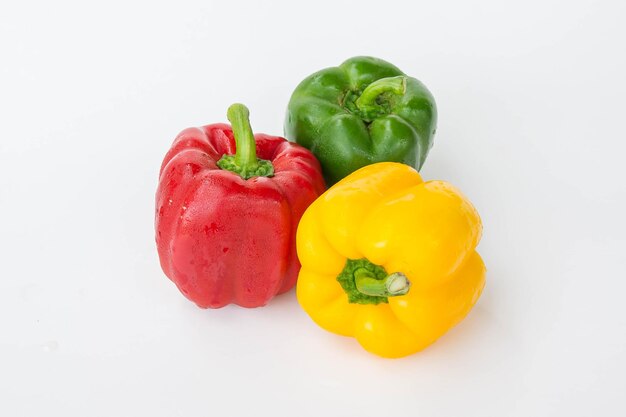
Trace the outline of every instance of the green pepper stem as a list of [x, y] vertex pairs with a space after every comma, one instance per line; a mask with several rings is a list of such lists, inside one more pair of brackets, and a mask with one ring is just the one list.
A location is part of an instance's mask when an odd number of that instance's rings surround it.
[[355, 103], [358, 108], [363, 111], [367, 111], [372, 106], [376, 104], [377, 97], [382, 94], [388, 92], [398, 95], [404, 94], [406, 90], [406, 76], [397, 76], [393, 77], [382, 78], [375, 81], [367, 86], [356, 101]]
[[231, 124], [236, 146], [236, 151], [235, 155], [230, 155], [224, 154], [216, 164], [222, 169], [231, 171], [239, 175], [244, 179], [261, 176], [270, 177], [274, 175], [274, 169], [271, 161], [258, 159], [256, 153], [256, 143], [252, 129], [249, 120], [249, 111], [245, 105], [237, 103], [229, 107], [227, 113], [227, 117]]
[[354, 273], [355, 283], [358, 291], [366, 295], [386, 297], [402, 295], [407, 294], [411, 285], [406, 275], [400, 272], [396, 272], [388, 275], [382, 279], [376, 279], [371, 272], [364, 268], [359, 268]]
[[242, 170], [249, 171], [254, 171], [258, 166], [258, 161], [256, 155], [256, 144], [251, 126], [249, 120], [249, 110], [244, 104], [235, 103], [228, 108], [227, 113], [227, 117], [231, 124], [236, 144], [235, 162]]

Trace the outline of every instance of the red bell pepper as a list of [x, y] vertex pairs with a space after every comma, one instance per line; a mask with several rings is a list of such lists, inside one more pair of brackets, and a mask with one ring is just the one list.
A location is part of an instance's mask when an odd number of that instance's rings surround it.
[[219, 308], [231, 303], [246, 307], [264, 306], [274, 295], [289, 291], [295, 284], [300, 267], [295, 248], [295, 234], [298, 223], [305, 210], [325, 189], [319, 162], [308, 150], [283, 138], [251, 133], [248, 109], [239, 103], [228, 108], [228, 118], [232, 125], [216, 124], [185, 130], [178, 135], [162, 163], [156, 199], [156, 241], [162, 269], [185, 296], [203, 308]]

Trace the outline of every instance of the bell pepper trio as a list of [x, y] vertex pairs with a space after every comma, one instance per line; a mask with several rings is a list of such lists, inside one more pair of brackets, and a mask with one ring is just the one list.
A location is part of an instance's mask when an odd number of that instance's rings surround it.
[[156, 199], [156, 242], [162, 269], [186, 297], [202, 308], [219, 308], [231, 303], [246, 307], [260, 307], [297, 284], [297, 298], [302, 308], [320, 327], [337, 334], [353, 337], [368, 351], [383, 357], [403, 357], [425, 348], [465, 317], [479, 298], [485, 282], [485, 267], [476, 250], [482, 231], [481, 219], [472, 204], [454, 186], [442, 181], [423, 181], [418, 173], [432, 145], [437, 115], [434, 99], [424, 85], [387, 62], [372, 57], [356, 57], [307, 77], [295, 90], [288, 105], [285, 126], [286, 138], [251, 133], [248, 109], [240, 104], [231, 105], [226, 115], [231, 124], [215, 124], [180, 132], [162, 163]]

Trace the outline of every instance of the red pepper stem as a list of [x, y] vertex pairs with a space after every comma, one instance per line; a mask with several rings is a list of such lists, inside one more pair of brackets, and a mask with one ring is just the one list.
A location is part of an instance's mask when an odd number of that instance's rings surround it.
[[355, 103], [360, 110], [366, 111], [371, 107], [376, 105], [376, 100], [379, 95], [389, 92], [398, 95], [404, 94], [406, 90], [406, 82], [407, 76], [402, 76], [388, 77], [379, 79], [368, 85], [363, 91]]
[[271, 161], [258, 159], [256, 153], [256, 143], [252, 129], [249, 120], [249, 111], [245, 105], [237, 103], [229, 107], [227, 113], [227, 117], [231, 124], [236, 146], [236, 151], [235, 155], [224, 154], [217, 164], [221, 169], [228, 170], [237, 174], [245, 180], [255, 177], [270, 177], [274, 175], [274, 169]]
[[363, 294], [374, 296], [386, 297], [403, 295], [408, 293], [411, 284], [406, 276], [400, 272], [396, 272], [388, 275], [382, 279], [376, 279], [371, 272], [364, 268], [359, 268], [354, 273], [354, 279], [357, 290]]
[[244, 104], [235, 103], [228, 108], [227, 113], [227, 117], [231, 124], [236, 144], [236, 152], [234, 160], [237, 165], [243, 170], [248, 171], [253, 171], [257, 169], [258, 165], [258, 161], [256, 155], [256, 145], [253, 132], [249, 120], [249, 110]]

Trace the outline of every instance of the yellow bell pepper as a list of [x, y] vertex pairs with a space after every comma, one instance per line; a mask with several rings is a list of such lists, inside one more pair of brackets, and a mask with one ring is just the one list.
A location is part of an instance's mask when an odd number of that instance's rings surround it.
[[421, 350], [432, 343], [465, 317], [479, 297], [484, 286], [486, 267], [475, 249], [481, 237], [482, 226], [478, 213], [469, 201], [453, 186], [443, 181], [424, 181], [412, 167], [398, 163], [382, 162], [359, 169], [330, 188], [307, 209], [300, 222], [297, 233], [297, 252], [302, 265], [297, 284], [297, 297], [301, 306], [319, 326], [333, 333], [353, 337], [368, 351], [380, 356], [393, 358], [406, 356]]

